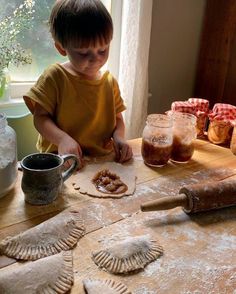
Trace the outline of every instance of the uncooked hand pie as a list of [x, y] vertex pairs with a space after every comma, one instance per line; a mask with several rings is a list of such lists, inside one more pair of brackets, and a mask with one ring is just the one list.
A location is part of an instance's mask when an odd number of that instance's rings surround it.
[[130, 237], [121, 242], [119, 242], [108, 248], [103, 249], [99, 251], [92, 253], [92, 258], [99, 267], [108, 271], [115, 274], [120, 273], [126, 273], [134, 271], [140, 269], [144, 268], [147, 264], [153, 261], [163, 254], [163, 248], [154, 240], [152, 240], [149, 236], [145, 235], [144, 236]]
[[102, 294], [100, 293], [109, 294], [131, 294], [131, 293], [123, 283], [119, 282], [115, 282], [114, 280], [109, 279], [104, 280], [100, 279], [85, 279], [86, 280], [83, 280], [84, 289], [85, 289], [87, 294]]
[[77, 243], [80, 238], [84, 235], [85, 231], [82, 220], [80, 218], [78, 211], [72, 210], [74, 211], [65, 211], [46, 221], [20, 234], [13, 237], [8, 237], [0, 242], [0, 254], [4, 254], [10, 257], [18, 259], [27, 260], [34, 260], [51, 255], [61, 252], [63, 250], [68, 250], [74, 247]]
[[40, 259], [36, 261], [24, 263], [25, 264], [16, 264], [9, 266], [5, 269], [1, 271], [0, 286], [0, 293], [8, 293], [21, 294], [44, 293], [68, 293], [72, 286], [74, 281], [73, 274], [73, 266], [72, 255], [71, 251], [66, 251], [58, 254]]

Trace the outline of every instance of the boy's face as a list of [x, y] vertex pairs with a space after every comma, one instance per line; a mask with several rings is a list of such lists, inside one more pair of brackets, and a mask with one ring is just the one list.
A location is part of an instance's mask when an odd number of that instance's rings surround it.
[[92, 79], [96, 77], [98, 73], [101, 68], [106, 62], [108, 58], [109, 52], [109, 47], [110, 43], [106, 44], [100, 44], [98, 43], [95, 47], [91, 46], [84, 48], [75, 48], [71, 46], [69, 46], [65, 49], [64, 50], [69, 59], [72, 66], [74, 70], [80, 74], [84, 75], [84, 76]]

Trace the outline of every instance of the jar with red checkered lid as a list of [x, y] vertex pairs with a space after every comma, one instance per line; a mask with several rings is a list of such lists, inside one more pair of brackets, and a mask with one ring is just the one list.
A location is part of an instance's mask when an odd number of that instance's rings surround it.
[[207, 133], [209, 141], [215, 144], [229, 145], [230, 143], [232, 134], [233, 126], [232, 122], [236, 119], [236, 107], [232, 105], [228, 104], [220, 103], [216, 103], [213, 108], [209, 115], [210, 125], [209, 123], [208, 133]]
[[195, 115], [197, 118], [196, 126], [197, 130], [197, 137], [200, 138], [205, 136], [205, 132], [208, 115], [209, 109], [209, 101], [205, 99], [199, 98], [189, 98], [188, 101], [189, 102], [194, 105], [195, 109]]

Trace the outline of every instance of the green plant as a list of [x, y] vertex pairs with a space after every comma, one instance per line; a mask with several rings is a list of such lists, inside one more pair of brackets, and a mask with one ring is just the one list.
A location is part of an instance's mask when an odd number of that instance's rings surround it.
[[31, 63], [32, 59], [30, 53], [24, 50], [20, 43], [24, 40], [19, 41], [19, 34], [26, 29], [29, 29], [31, 26], [34, 12], [33, 8], [36, 3], [32, 0], [25, 0], [22, 4], [17, 7], [12, 14], [7, 16], [2, 20], [0, 22], [0, 75], [3, 74], [4, 68], [8, 68], [10, 64], [17, 66]]

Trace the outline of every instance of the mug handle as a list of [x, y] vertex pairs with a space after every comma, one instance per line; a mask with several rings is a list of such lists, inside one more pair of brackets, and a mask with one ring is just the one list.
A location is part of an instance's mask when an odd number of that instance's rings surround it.
[[79, 166], [79, 162], [77, 157], [73, 154], [68, 154], [64, 155], [61, 155], [62, 160], [63, 158], [64, 163], [69, 160], [73, 160], [73, 162], [71, 166], [65, 171], [62, 174], [62, 178], [63, 182], [68, 179]]

